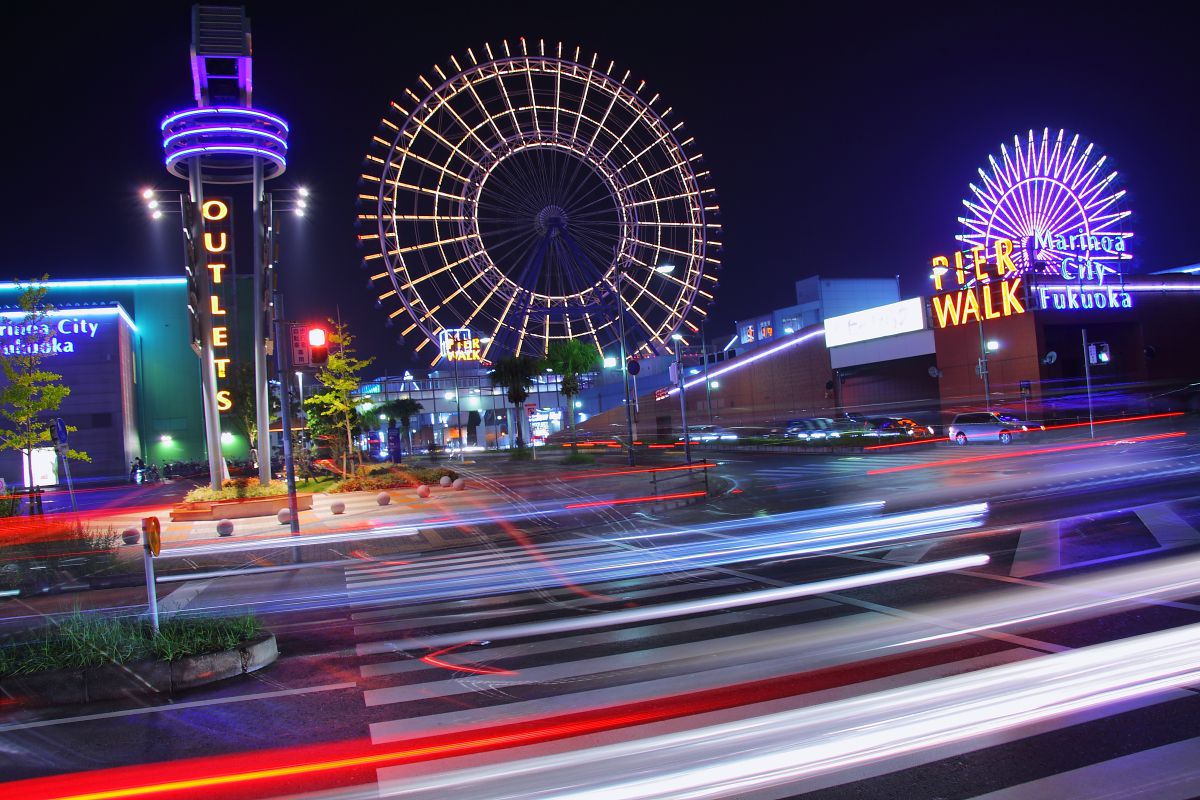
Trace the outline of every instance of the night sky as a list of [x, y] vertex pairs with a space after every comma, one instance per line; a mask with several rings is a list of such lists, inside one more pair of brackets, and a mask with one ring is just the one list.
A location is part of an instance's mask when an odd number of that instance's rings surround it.
[[[1200, 161], [1196, 153], [1200, 64], [1194, 8], [1186, 17], [1160, 3], [1020, 4], [839, 4], [840, 9], [798, 3], [782, 12], [739, 2], [703, 12], [704, 4], [329, 3], [323, 13], [302, 12], [300, 3], [249, 3], [254, 41], [255, 105], [282, 115], [291, 123], [289, 170], [269, 188], [310, 187], [313, 213], [286, 231], [282, 251], [289, 316], [310, 321], [340, 312], [378, 363], [371, 372], [394, 373], [410, 361], [367, 290], [353, 225], [362, 158], [388, 102], [453, 53], [520, 35], [599, 52], [672, 104], [705, 155], [722, 210], [724, 263], [710, 334], [715, 339], [737, 319], [792, 303], [794, 280], [807, 276], [872, 277], [899, 275], [904, 296], [926, 292], [929, 256], [951, 251], [966, 185], [1001, 143], [1031, 128], [1065, 128], [1096, 144], [1124, 174], [1140, 270], [1157, 270], [1200, 261]], [[183, 188], [162, 166], [159, 124], [165, 114], [192, 105], [189, 65], [190, 3], [50, 5], [8, 13], [3, 32], [7, 153], [0, 247], [6, 280], [48, 272], [54, 278], [164, 275], [181, 273], [181, 244], [174, 220], [150, 221], [138, 193], [142, 187]]]

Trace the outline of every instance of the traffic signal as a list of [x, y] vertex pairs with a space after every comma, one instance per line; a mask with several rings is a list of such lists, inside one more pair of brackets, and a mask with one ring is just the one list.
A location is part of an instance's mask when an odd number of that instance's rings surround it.
[[1111, 356], [1109, 344], [1105, 342], [1099, 342], [1097, 345], [1097, 359], [1100, 364], [1108, 364], [1111, 360]]
[[321, 327], [312, 327], [308, 329], [308, 341], [310, 352], [310, 363], [314, 365], [325, 364], [328, 358], [327, 334], [325, 329]]

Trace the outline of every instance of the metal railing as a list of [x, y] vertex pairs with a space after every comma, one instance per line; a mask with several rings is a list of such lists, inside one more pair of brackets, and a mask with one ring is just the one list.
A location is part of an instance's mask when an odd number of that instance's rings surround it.
[[[702, 458], [680, 466], [665, 467], [653, 469], [649, 471], [653, 494], [677, 493], [678, 489], [684, 491], [692, 485], [698, 485], [702, 482], [705, 497], [710, 496], [710, 484], [708, 474], [710, 469], [715, 467], [715, 463]], [[699, 471], [699, 479], [696, 478]]]

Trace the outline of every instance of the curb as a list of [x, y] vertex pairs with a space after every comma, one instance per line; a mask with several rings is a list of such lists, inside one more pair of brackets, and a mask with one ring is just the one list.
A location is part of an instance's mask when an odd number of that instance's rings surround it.
[[173, 662], [157, 661], [142, 661], [123, 664], [107, 664], [82, 670], [63, 670], [0, 678], [0, 696], [17, 699], [24, 706], [51, 706], [80, 704], [125, 698], [137, 695], [161, 693], [167, 694], [204, 685], [258, 670], [275, 661], [279, 655], [275, 635], [267, 633], [243, 642], [237, 648], [220, 652], [185, 657]]

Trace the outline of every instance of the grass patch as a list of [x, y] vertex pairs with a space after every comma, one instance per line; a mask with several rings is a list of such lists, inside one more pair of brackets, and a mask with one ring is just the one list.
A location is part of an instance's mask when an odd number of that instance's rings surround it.
[[590, 465], [595, 463], [595, 455], [588, 452], [582, 452], [572, 448], [562, 460], [564, 464], [579, 465]]
[[316, 493], [329, 491], [339, 480], [338, 476], [324, 475], [326, 476], [316, 477], [309, 479], [297, 479], [296, 486], [298, 491]]
[[512, 449], [510, 453], [511, 460], [518, 461], [528, 461], [533, 459], [533, 455], [532, 448], [524, 447], [518, 447]]
[[252, 615], [214, 618], [173, 618], [162, 623], [159, 633], [155, 635], [148, 623], [128, 618], [116, 619], [84, 614], [77, 611], [55, 625], [32, 636], [5, 642], [0, 649], [0, 676], [26, 675], [45, 671], [80, 669], [150, 659], [174, 661], [184, 657], [228, 650], [260, 633], [262, 628], [258, 619]]
[[257, 478], [237, 478], [224, 481], [220, 490], [213, 490], [209, 487], [200, 487], [189, 492], [185, 497], [185, 502], [211, 502], [228, 500], [281, 496], [287, 493], [286, 481], [274, 480], [264, 487]]

